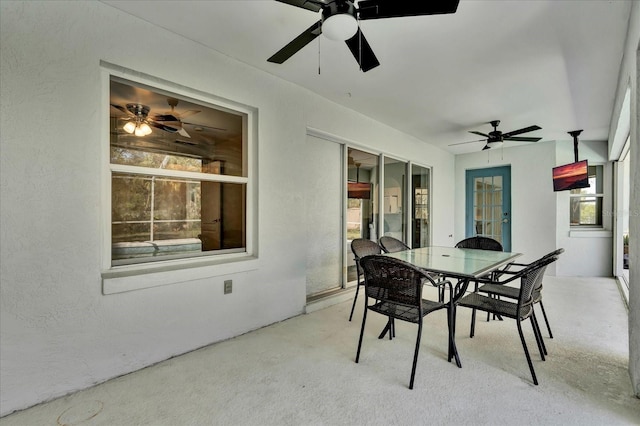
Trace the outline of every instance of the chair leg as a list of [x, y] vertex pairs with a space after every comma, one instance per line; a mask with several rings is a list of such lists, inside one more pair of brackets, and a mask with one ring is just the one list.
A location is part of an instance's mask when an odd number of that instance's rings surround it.
[[547, 328], [549, 335], [550, 338], [554, 338], [553, 337], [550, 327], [542, 301], [540, 299], [540, 302], [539, 302], [543, 315]]
[[447, 309], [447, 315], [449, 331], [449, 340], [448, 359], [449, 363], [453, 357], [454, 358], [458, 367], [461, 368], [461, 363], [455, 342], [455, 333], [456, 313], [456, 309], [455, 305], [450, 305]]
[[413, 389], [415, 373], [417, 365], [417, 361], [419, 352], [420, 344], [422, 329], [422, 319], [421, 319], [418, 324], [418, 331], [416, 340], [416, 344], [414, 354], [412, 369], [410, 381], [409, 389]]
[[365, 305], [362, 322], [360, 335], [359, 340], [356, 357], [355, 362], [358, 363], [362, 344], [364, 331], [365, 329], [365, 325], [367, 314], [367, 303], [365, 303]]
[[[470, 329], [470, 338], [474, 338], [475, 327], [476, 313], [476, 309], [472, 307], [472, 315]], [[476, 280], [474, 288], [474, 292], [476, 293], [478, 292], [478, 288], [479, 284]]]
[[517, 319], [516, 318], [517, 326], [518, 330], [525, 354], [534, 383], [536, 385], [538, 385], [537, 377], [536, 377], [534, 369], [529, 353], [524, 336], [522, 329], [521, 323], [522, 322]]
[[541, 357], [542, 361], [545, 361], [545, 355], [547, 355], [547, 351], [542, 336], [537, 319], [534, 312], [532, 312], [532, 316], [530, 318], [531, 323], [534, 334], [536, 341]]
[[351, 321], [356, 303], [359, 291], [361, 285], [359, 279], [358, 282], [355, 295], [352, 306], [351, 311], [349, 318], [349, 321]]
[[476, 314], [476, 310], [474, 307], [472, 310], [471, 324], [470, 327], [470, 338], [472, 338], [474, 337], [475, 327]]

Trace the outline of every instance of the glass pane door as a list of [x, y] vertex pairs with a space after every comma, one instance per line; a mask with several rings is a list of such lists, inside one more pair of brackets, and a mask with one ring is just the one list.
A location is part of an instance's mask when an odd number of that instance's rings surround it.
[[383, 206], [383, 216], [384, 230], [383, 235], [392, 237], [405, 242], [406, 217], [405, 212], [406, 203], [405, 196], [407, 163], [393, 158], [385, 157], [384, 162], [384, 182], [383, 191], [384, 195]]
[[364, 238], [376, 241], [378, 237], [376, 227], [378, 220], [378, 202], [379, 156], [352, 148], [347, 149], [347, 194], [346, 225], [347, 281], [350, 282], [356, 280], [356, 271], [350, 246], [353, 239]]
[[466, 237], [479, 235], [492, 238], [500, 242], [503, 246], [505, 251], [511, 251], [511, 226], [510, 193], [510, 166], [474, 170], [467, 170], [466, 175]]
[[412, 164], [412, 214], [411, 218], [412, 222], [412, 242], [411, 247], [414, 248], [426, 247], [430, 245], [429, 211], [430, 205], [430, 196], [429, 192], [430, 186], [430, 169]]

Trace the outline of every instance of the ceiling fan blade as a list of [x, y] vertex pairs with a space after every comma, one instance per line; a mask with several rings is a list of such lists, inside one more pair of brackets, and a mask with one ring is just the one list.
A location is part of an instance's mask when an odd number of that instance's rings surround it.
[[111, 103], [110, 105], [114, 108], [129, 116], [133, 115], [124, 107], [123, 106]]
[[356, 34], [350, 39], [345, 41], [357, 62], [358, 62], [362, 71], [366, 72], [380, 65], [371, 47], [358, 27]]
[[292, 56], [322, 33], [321, 26], [322, 21], [318, 21], [306, 30], [284, 47], [267, 60], [269, 62], [281, 64]]
[[184, 137], [188, 138], [192, 138], [191, 137], [187, 131], [183, 128], [181, 128], [177, 130], [177, 133]]
[[172, 114], [157, 114], [153, 116], [153, 121], [157, 121], [180, 122], [179, 118]]
[[361, 20], [385, 18], [415, 16], [455, 13], [457, 11], [459, 0], [441, 0], [419, 1], [378, 0], [361, 0], [358, 4], [358, 16]]
[[489, 135], [481, 132], [475, 131], [470, 131], [468, 132], [474, 134], [488, 138], [490, 137]]
[[320, 1], [306, 0], [276, 0], [276, 1], [294, 6], [317, 12], [321, 9], [324, 3]]
[[486, 150], [491, 149], [491, 148], [488, 144], [484, 146], [482, 150]]
[[510, 141], [527, 142], [536, 142], [542, 139], [541, 137], [505, 137], [502, 139]]
[[223, 131], [227, 131], [229, 129], [205, 125], [187, 122], [182, 122], [183, 125], [189, 125], [197, 128], [198, 127], [210, 129], [215, 130]]
[[171, 133], [175, 133], [178, 132], [178, 129], [176, 128], [164, 125], [164, 124], [153, 121], [148, 121], [148, 123], [152, 126], [157, 128]]
[[189, 116], [194, 115], [201, 112], [200, 110], [188, 110], [180, 113], [180, 117], [181, 119]]
[[485, 139], [479, 139], [481, 140], [477, 140], [471, 141], [457, 143], [447, 145], [449, 146], [461, 145], [465, 144], [481, 142], [485, 141]]
[[516, 135], [541, 129], [542, 128], [536, 125], [534, 125], [528, 127], [513, 131], [505, 133], [503, 133], [503, 138], [508, 138]]

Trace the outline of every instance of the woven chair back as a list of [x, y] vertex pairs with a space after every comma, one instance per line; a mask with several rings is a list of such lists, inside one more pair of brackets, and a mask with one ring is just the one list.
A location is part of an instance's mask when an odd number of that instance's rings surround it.
[[381, 255], [363, 257], [360, 262], [365, 275], [365, 287], [367, 296], [382, 302], [387, 302], [408, 307], [413, 307], [421, 309], [422, 291], [423, 283], [426, 277], [424, 273], [409, 263], [396, 259]]
[[456, 248], [467, 248], [487, 250], [496, 251], [503, 251], [503, 247], [501, 243], [494, 239], [488, 237], [480, 236], [474, 236], [462, 240], [455, 245]]
[[366, 239], [358, 238], [351, 241], [351, 249], [354, 256], [356, 260], [357, 260], [369, 255], [381, 254], [382, 250], [377, 242]]
[[393, 237], [388, 236], [384, 236], [380, 238], [379, 242], [383, 250], [387, 253], [392, 253], [410, 249], [407, 245], [401, 241]]

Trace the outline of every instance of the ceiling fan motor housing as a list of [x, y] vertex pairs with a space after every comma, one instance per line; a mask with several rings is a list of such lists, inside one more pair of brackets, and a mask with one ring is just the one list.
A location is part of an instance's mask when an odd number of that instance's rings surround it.
[[322, 30], [324, 35], [331, 40], [342, 41], [347, 40], [353, 37], [357, 31], [358, 27], [356, 16], [356, 9], [352, 2], [348, 1], [337, 1], [327, 5], [322, 8]]
[[323, 21], [335, 15], [340, 14], [347, 14], [356, 17], [356, 10], [354, 4], [350, 1], [336, 1], [326, 5], [322, 7], [322, 17]]
[[126, 105], [127, 110], [133, 114], [138, 117], [145, 118], [146, 118], [150, 110], [148, 106], [140, 104], [130, 103]]

